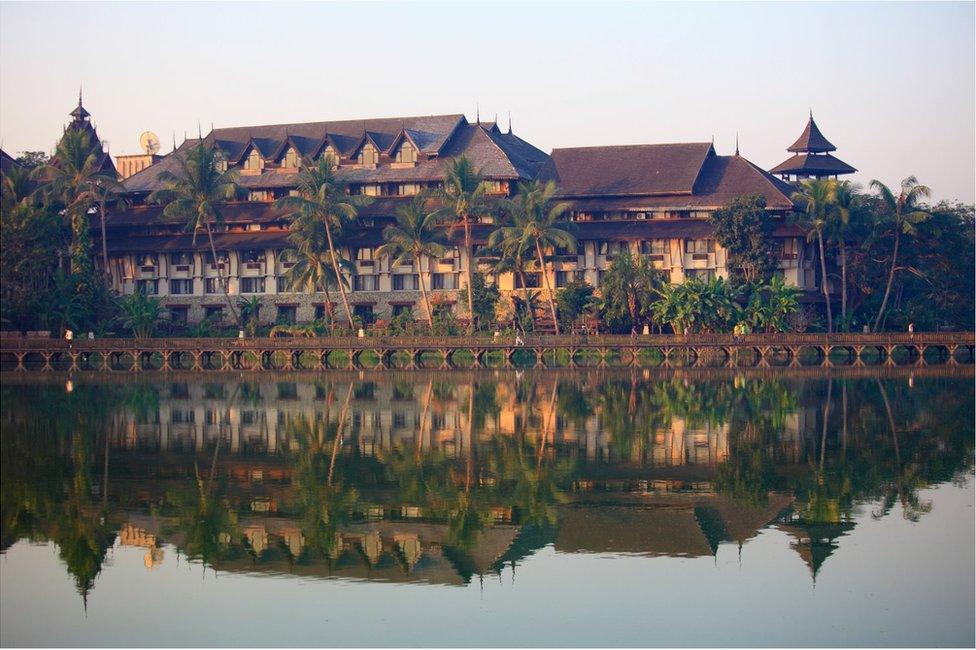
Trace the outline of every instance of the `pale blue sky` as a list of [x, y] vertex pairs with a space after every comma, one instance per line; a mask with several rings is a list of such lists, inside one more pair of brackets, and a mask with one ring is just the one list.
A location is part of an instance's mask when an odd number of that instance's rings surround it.
[[743, 155], [768, 169], [787, 157], [785, 148], [801, 133], [809, 108], [841, 158], [861, 170], [855, 180], [895, 183], [910, 173], [931, 186], [937, 197], [973, 202], [976, 171], [974, 3], [533, 4], [143, 3], [4, 3], [0, 3], [0, 144], [8, 153], [51, 148], [75, 103], [79, 84], [84, 83], [85, 104], [114, 153], [136, 153], [141, 131], [155, 130], [169, 151], [173, 132], [195, 134], [198, 124], [222, 126], [460, 112], [474, 119], [476, 101], [487, 119], [512, 113], [516, 133], [545, 150], [565, 146], [709, 140], [714, 135], [719, 153], [731, 153], [738, 131]]

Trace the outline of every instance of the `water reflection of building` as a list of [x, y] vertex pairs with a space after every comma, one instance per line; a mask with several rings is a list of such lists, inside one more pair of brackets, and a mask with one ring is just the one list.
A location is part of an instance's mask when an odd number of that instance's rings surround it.
[[151, 569], [159, 566], [163, 562], [164, 556], [164, 550], [158, 546], [157, 536], [140, 527], [127, 523], [120, 528], [118, 534], [118, 541], [121, 546], [126, 547], [136, 547], [145, 548], [144, 563], [147, 569]]
[[[125, 448], [157, 449], [163, 451], [201, 451], [212, 447], [217, 439], [232, 454], [275, 454], [298, 450], [299, 444], [289, 432], [295, 419], [338, 422], [349, 383], [329, 387], [306, 383], [268, 381], [257, 383], [200, 384], [174, 383], [162, 388], [154, 405], [128, 410], [120, 416], [117, 444]], [[345, 428], [346, 452], [370, 456], [402, 446], [419, 446], [424, 453], [436, 450], [454, 458], [466, 452], [466, 387], [431, 393], [423, 383], [367, 381], [353, 384]], [[531, 399], [520, 398], [512, 385], [500, 382], [495, 387], [493, 409], [486, 410], [476, 443], [491, 440], [493, 436], [523, 434], [534, 439], [544, 435], [559, 450], [590, 462], [609, 462], [619, 455], [608, 419], [614, 416], [598, 405], [583, 417], [571, 417], [561, 412], [548, 386], [539, 386]], [[674, 415], [648, 432], [639, 452], [641, 464], [651, 466], [713, 465], [725, 461], [729, 454], [730, 424]], [[800, 407], [783, 414], [777, 441], [777, 454], [793, 463], [799, 461], [806, 437], [816, 429], [817, 407]]]

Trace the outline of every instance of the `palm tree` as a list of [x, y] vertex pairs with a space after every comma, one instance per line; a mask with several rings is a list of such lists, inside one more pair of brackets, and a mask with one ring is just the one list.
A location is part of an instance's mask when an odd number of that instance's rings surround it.
[[101, 169], [100, 160], [87, 132], [71, 130], [66, 132], [58, 144], [56, 152], [51, 162], [34, 170], [32, 178], [42, 183], [41, 192], [47, 199], [60, 203], [71, 225], [72, 237], [70, 258], [72, 273], [83, 273], [90, 268], [91, 260], [88, 214], [100, 195], [100, 188], [118, 185], [115, 179]]
[[218, 151], [204, 145], [202, 140], [185, 155], [176, 157], [179, 168], [178, 173], [163, 171], [158, 178], [167, 186], [150, 194], [149, 201], [166, 204], [163, 213], [164, 217], [179, 218], [186, 221], [186, 229], [192, 231], [194, 248], [198, 233], [202, 230], [206, 233], [213, 261], [217, 269], [219, 283], [230, 311], [238, 324], [242, 325], [236, 306], [229, 296], [228, 281], [219, 262], [212, 232], [223, 225], [221, 203], [233, 199], [237, 192], [237, 170], [220, 171]]
[[[342, 283], [348, 283], [343, 272], [336, 274], [328, 251], [323, 222], [315, 222], [302, 229], [294, 229], [288, 236], [293, 248], [285, 250], [295, 257], [294, 265], [287, 271], [285, 276], [292, 289], [307, 289], [313, 292], [321, 290], [325, 293], [330, 331], [333, 329], [332, 318], [332, 302], [330, 287], [337, 287]], [[355, 272], [354, 264], [338, 255], [338, 264], [341, 270], [351, 274]]]
[[[359, 207], [367, 205], [372, 199], [364, 196], [349, 196], [346, 183], [336, 177], [336, 162], [331, 155], [325, 155], [314, 166], [310, 160], [304, 160], [297, 176], [298, 195], [282, 197], [276, 201], [276, 206], [290, 211], [293, 230], [303, 230], [320, 223], [324, 231], [335, 277], [342, 277], [342, 272], [334, 241], [334, 230], [340, 232], [343, 227], [357, 217]], [[339, 281], [338, 286], [350, 328], [354, 323], [344, 284]]]
[[896, 197], [891, 189], [878, 180], [871, 180], [871, 188], [877, 190], [885, 209], [885, 218], [894, 229], [895, 235], [893, 250], [884, 296], [872, 329], [877, 331], [884, 316], [897, 267], [897, 261], [900, 241], [902, 233], [911, 236], [917, 232], [916, 226], [930, 217], [930, 213], [920, 207], [919, 203], [922, 198], [927, 198], [932, 194], [929, 187], [919, 184], [916, 177], [910, 176], [902, 180], [900, 194]]
[[120, 196], [124, 190], [124, 186], [120, 183], [106, 176], [98, 180], [93, 192], [93, 196], [99, 212], [101, 235], [101, 241], [103, 272], [108, 279], [112, 278], [108, 261], [107, 246], [106, 223], [106, 207], [111, 203], [123, 200]]
[[448, 232], [452, 235], [455, 228], [460, 226], [463, 230], [463, 246], [466, 262], [465, 266], [469, 320], [469, 333], [473, 334], [475, 325], [473, 297], [473, 269], [474, 263], [471, 227], [480, 217], [489, 213], [491, 208], [481, 173], [475, 170], [472, 163], [467, 157], [462, 156], [457, 158], [447, 166], [443, 189], [439, 194], [445, 205], [438, 213], [438, 219], [449, 220]]
[[828, 287], [826, 265], [824, 241], [824, 233], [830, 225], [831, 215], [836, 198], [836, 191], [837, 181], [817, 178], [801, 181], [801, 191], [794, 193], [793, 200], [802, 204], [806, 218], [806, 224], [810, 229], [808, 235], [808, 242], [814, 238], [818, 241], [822, 289], [825, 298], [827, 319], [827, 329], [828, 333], [833, 331], [832, 311]]
[[429, 273], [431, 259], [444, 255], [446, 249], [442, 241], [438, 211], [428, 211], [429, 200], [428, 194], [422, 193], [414, 197], [410, 203], [398, 207], [395, 214], [396, 224], [388, 225], [383, 232], [384, 243], [379, 250], [379, 256], [392, 258], [392, 264], [401, 264], [411, 259], [416, 263], [421, 291], [429, 323], [433, 326], [433, 317], [423, 270], [423, 260], [427, 257]]
[[565, 202], [553, 204], [552, 199], [556, 191], [555, 183], [550, 181], [545, 184], [535, 181], [520, 186], [516, 199], [506, 202], [513, 225], [499, 228], [491, 237], [500, 242], [507, 242], [506, 246], [523, 251], [534, 249], [539, 267], [543, 277], [556, 334], [560, 334], [557, 315], [555, 298], [547, 272], [545, 251], [561, 248], [575, 250], [577, 243], [575, 236], [568, 230], [568, 224], [562, 219], [570, 206]]
[[859, 221], [864, 209], [863, 198], [860, 185], [848, 181], [838, 182], [835, 188], [835, 198], [830, 230], [830, 238], [838, 247], [841, 272], [841, 326], [846, 330], [849, 326], [847, 311], [847, 239], [854, 224]]

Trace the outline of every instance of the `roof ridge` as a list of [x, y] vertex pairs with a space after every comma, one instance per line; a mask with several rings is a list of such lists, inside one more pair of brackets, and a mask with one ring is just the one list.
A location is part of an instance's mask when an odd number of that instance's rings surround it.
[[778, 187], [774, 181], [778, 180], [774, 176], [751, 161], [741, 156], [732, 156], [728, 158], [741, 159], [754, 170], [759, 172], [760, 177], [768, 183], [775, 191], [779, 193], [790, 202], [793, 202], [792, 197], [786, 194], [782, 188]]
[[507, 165], [516, 176], [520, 175], [518, 170], [511, 160], [508, 153], [496, 142], [488, 131], [482, 128], [480, 124], [475, 124], [476, 132], [474, 133], [481, 133], [491, 144], [494, 147], [501, 153], [506, 165]]
[[364, 122], [392, 120], [410, 120], [434, 118], [454, 118], [464, 116], [460, 113], [448, 113], [442, 114], [403, 116], [377, 117], [334, 120], [321, 120], [302, 122], [285, 122], [265, 124], [246, 124], [238, 126], [219, 127], [212, 131], [226, 131], [242, 129], [275, 128], [273, 127], [297, 127], [313, 125], [330, 124], [342, 124], [347, 123], [360, 125]]
[[680, 142], [658, 143], [631, 144], [609, 145], [591, 145], [571, 147], [561, 147], [553, 148], [553, 151], [581, 150], [584, 149], [613, 149], [659, 147], [672, 146], [691, 146], [696, 145], [707, 146], [711, 146], [711, 142], [699, 141], [693, 142]]

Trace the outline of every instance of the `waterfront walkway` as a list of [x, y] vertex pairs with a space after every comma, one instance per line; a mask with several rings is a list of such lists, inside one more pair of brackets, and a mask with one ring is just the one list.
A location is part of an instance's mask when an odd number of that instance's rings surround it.
[[760, 334], [738, 335], [729, 334], [624, 336], [526, 335], [522, 341], [510, 336], [409, 337], [393, 336], [294, 338], [191, 338], [64, 340], [37, 338], [0, 338], [0, 369], [19, 371], [105, 371], [109, 372], [170, 371], [276, 371], [346, 369], [369, 369], [562, 367], [717, 367], [916, 365], [973, 363], [976, 334], [968, 332], [919, 333]]

